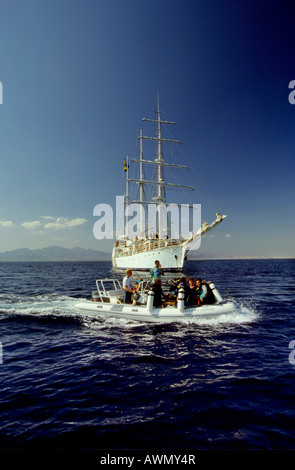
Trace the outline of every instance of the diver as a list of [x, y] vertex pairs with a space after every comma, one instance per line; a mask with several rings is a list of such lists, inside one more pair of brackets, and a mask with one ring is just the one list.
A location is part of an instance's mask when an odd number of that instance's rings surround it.
[[198, 303], [198, 293], [193, 278], [189, 278], [188, 280], [188, 284], [185, 291], [185, 305], [188, 306], [196, 306]]
[[210, 304], [214, 303], [215, 299], [212, 290], [207, 282], [207, 281], [200, 279], [202, 278], [197, 278], [196, 283], [196, 289], [198, 297], [198, 305]]

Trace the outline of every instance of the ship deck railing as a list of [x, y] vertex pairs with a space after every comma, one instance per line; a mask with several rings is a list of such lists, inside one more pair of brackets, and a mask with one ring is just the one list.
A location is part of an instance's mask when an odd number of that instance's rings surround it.
[[148, 240], [133, 240], [130, 246], [119, 246], [115, 248], [114, 255], [118, 257], [124, 256], [128, 256], [153, 250], [157, 249], [161, 249], [172, 246], [176, 246], [182, 243], [184, 240], [174, 239], [150, 239]]

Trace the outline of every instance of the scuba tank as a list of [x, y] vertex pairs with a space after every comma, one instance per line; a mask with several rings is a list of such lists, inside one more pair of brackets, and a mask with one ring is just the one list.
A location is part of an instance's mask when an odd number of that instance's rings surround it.
[[147, 309], [150, 313], [152, 311], [154, 302], [154, 293], [151, 289], [148, 293], [147, 298]]
[[181, 311], [185, 310], [184, 309], [184, 304], [185, 292], [183, 288], [180, 288], [178, 295], [177, 308]]
[[213, 282], [210, 282], [209, 284], [210, 290], [211, 288], [212, 293], [215, 298], [217, 302], [222, 302], [223, 300], [223, 299], [219, 292], [215, 286]]

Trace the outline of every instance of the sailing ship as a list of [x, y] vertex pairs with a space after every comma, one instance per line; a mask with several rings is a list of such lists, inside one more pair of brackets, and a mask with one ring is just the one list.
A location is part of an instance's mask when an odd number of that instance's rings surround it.
[[[152, 203], [158, 213], [158, 231], [161, 235], [155, 234], [155, 226], [143, 226], [140, 235], [132, 237], [128, 232], [115, 240], [112, 252], [112, 263], [114, 268], [123, 269], [127, 268], [146, 271], [154, 267], [155, 260], [159, 261], [162, 269], [168, 271], [182, 271], [184, 263], [192, 249], [196, 247], [196, 242], [206, 235], [214, 228], [222, 222], [226, 216], [217, 212], [215, 220], [210, 224], [204, 222], [195, 233], [191, 232], [187, 237], [174, 237], [171, 228], [161, 230], [161, 209], [168, 206], [165, 188], [183, 188], [191, 191], [194, 187], [164, 181], [164, 171], [168, 166], [180, 170], [184, 169], [188, 170], [187, 166], [165, 161], [163, 154], [163, 145], [170, 144], [179, 144], [183, 142], [162, 137], [162, 126], [175, 126], [176, 122], [163, 120], [158, 101], [155, 119], [141, 118], [144, 122], [156, 124], [156, 136], [152, 137], [143, 135], [141, 128], [138, 139], [140, 143], [139, 150], [139, 158], [132, 159], [132, 163], [139, 164], [139, 178], [130, 178], [128, 156], [124, 161], [124, 168], [126, 176], [126, 188], [124, 198], [124, 217], [126, 213], [125, 207], [133, 203], [139, 204], [142, 208]], [[143, 155], [143, 141], [156, 141], [156, 154], [154, 160], [145, 159]], [[156, 167], [155, 180], [145, 179], [144, 165], [152, 165]], [[129, 186], [135, 182], [139, 188], [139, 200], [131, 200]], [[147, 201], [146, 185], [153, 185], [153, 197]]]

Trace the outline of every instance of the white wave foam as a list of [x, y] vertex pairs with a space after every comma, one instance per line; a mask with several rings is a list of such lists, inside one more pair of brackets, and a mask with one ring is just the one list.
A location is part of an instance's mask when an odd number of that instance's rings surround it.
[[[35, 296], [23, 296], [15, 294], [7, 295], [2, 294], [0, 297], [0, 316], [13, 315], [43, 317], [66, 317], [75, 319], [79, 318], [84, 326], [94, 329], [99, 329], [102, 327], [112, 327], [133, 328], [140, 324], [149, 324], [146, 322], [141, 322], [115, 317], [105, 317], [101, 315], [95, 319], [87, 314], [78, 314], [75, 310], [76, 299], [64, 295], [52, 294], [46, 294]], [[192, 323], [202, 325], [235, 324], [247, 323], [255, 321], [259, 316], [254, 306], [237, 303], [237, 309], [233, 313], [220, 315], [215, 317], [202, 317], [188, 320], [184, 319], [177, 322], [178, 323], [188, 324]]]
[[6, 315], [32, 315], [36, 316], [71, 315], [74, 311], [74, 306], [77, 300], [66, 296], [62, 296], [55, 294], [49, 294], [34, 296], [24, 296], [16, 294], [5, 295], [1, 294], [0, 297], [0, 313]]

